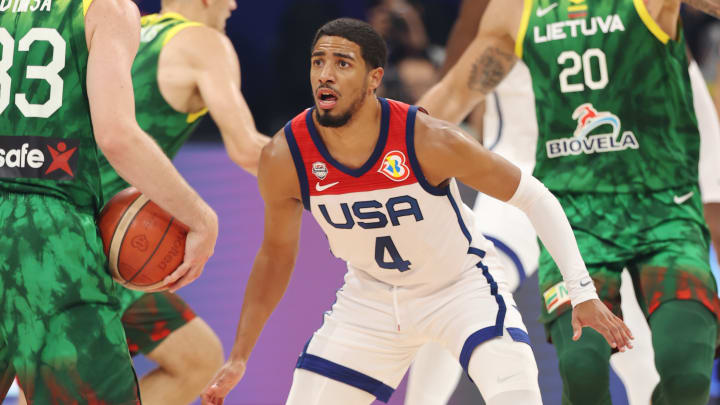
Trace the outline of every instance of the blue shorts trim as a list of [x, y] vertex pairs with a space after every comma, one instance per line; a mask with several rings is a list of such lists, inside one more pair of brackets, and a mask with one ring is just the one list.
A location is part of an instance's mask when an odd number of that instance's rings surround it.
[[[502, 330], [498, 331], [495, 326], [490, 326], [479, 330], [469, 336], [466, 340], [461, 351], [459, 362], [468, 375], [469, 377], [469, 362], [474, 351], [479, 345], [490, 339], [497, 337], [502, 336]], [[530, 339], [527, 333], [523, 330], [519, 328], [507, 328], [508, 333], [513, 340], [513, 341], [525, 343], [530, 345]]]
[[349, 385], [372, 394], [380, 401], [387, 403], [395, 389], [376, 379], [344, 366], [311, 354], [303, 353], [298, 360], [296, 368], [303, 369], [316, 373], [323, 376]]

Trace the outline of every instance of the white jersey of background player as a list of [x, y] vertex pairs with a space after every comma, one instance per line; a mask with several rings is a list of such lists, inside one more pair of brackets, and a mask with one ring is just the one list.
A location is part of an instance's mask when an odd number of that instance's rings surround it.
[[[483, 142], [486, 147], [514, 163], [525, 173], [531, 174], [535, 164], [535, 149], [538, 133], [534, 98], [529, 71], [522, 61], [518, 61], [506, 78], [485, 101], [485, 112], [483, 122]], [[536, 234], [529, 220], [522, 211], [479, 193], [474, 208], [476, 223], [486, 238], [494, 242], [501, 261], [507, 273], [505, 278], [511, 291], [515, 291], [521, 282], [537, 270], [539, 251]], [[634, 335], [633, 350], [614, 354], [611, 358], [611, 365], [625, 385], [630, 405], [647, 405], [659, 377], [654, 365], [650, 331], [636, 299], [629, 275], [625, 270], [622, 276], [621, 297], [623, 316]], [[716, 110], [697, 64], [693, 60], [689, 69], [701, 142], [699, 169], [700, 186], [704, 203], [719, 203], [720, 197], [720, 124]], [[410, 405], [445, 405], [450, 398], [461, 375], [462, 370], [454, 359], [438, 345], [427, 345], [419, 352], [411, 370], [405, 404]]]

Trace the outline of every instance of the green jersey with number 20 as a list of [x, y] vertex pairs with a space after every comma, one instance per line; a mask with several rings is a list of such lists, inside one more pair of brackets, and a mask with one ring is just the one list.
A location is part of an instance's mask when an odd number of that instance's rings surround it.
[[537, 162], [534, 174], [552, 190], [560, 192], [630, 192], [653, 191], [688, 185], [696, 185], [699, 154], [699, 139], [690, 86], [682, 30], [678, 28], [678, 39], [674, 40], [661, 30], [648, 13], [642, 0], [526, 0], [515, 52], [527, 65], [531, 72], [539, 131], [536, 155]]

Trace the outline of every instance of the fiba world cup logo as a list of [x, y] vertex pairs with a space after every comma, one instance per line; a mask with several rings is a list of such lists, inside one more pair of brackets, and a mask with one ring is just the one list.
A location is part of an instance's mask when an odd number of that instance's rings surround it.
[[409, 177], [410, 171], [406, 163], [405, 155], [402, 152], [394, 150], [396, 151], [391, 151], [386, 154], [378, 171], [394, 181], [404, 181]]

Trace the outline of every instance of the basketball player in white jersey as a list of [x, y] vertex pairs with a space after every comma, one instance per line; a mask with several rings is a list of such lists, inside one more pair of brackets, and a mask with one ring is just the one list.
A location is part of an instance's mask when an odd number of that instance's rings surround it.
[[[535, 148], [538, 131], [530, 73], [522, 61], [518, 61], [506, 77], [486, 99], [482, 133], [483, 144], [489, 149], [509, 160], [526, 173], [532, 173], [535, 163]], [[536, 235], [527, 217], [520, 210], [479, 193], [474, 206], [477, 223], [486, 238], [494, 242], [504, 268], [510, 290], [514, 291], [524, 279], [536, 272], [539, 253]], [[611, 356], [611, 365], [624, 383], [630, 405], [645, 405], [649, 403], [652, 391], [660, 379], [653, 362], [653, 352], [649, 328], [636, 299], [629, 275], [624, 270], [621, 291], [623, 317], [634, 333], [633, 350]], [[692, 61], [689, 70], [699, 131], [701, 136], [700, 183], [706, 216], [716, 249], [720, 246], [719, 222], [720, 196], [720, 126], [715, 108], [697, 64]], [[418, 353], [410, 372], [405, 403], [409, 405], [445, 405], [452, 395], [463, 370], [447, 351], [437, 345], [428, 344]], [[443, 71], [447, 73], [476, 35], [478, 25], [487, 5], [488, 0], [469, 0], [462, 3], [461, 10], [447, 46], [447, 56]]]
[[316, 33], [311, 56], [311, 81], [316, 105], [292, 119], [263, 151], [258, 178], [265, 205], [265, 236], [248, 281], [237, 337], [229, 359], [203, 393], [203, 403], [219, 405], [242, 377], [250, 354], [264, 325], [288, 284], [297, 252], [302, 208], [310, 210], [328, 237], [332, 253], [348, 262], [348, 271], [334, 306], [300, 355], [287, 403], [293, 405], [326, 404], [361, 405], [379, 399], [386, 402], [401, 380], [417, 350], [426, 342], [437, 341], [449, 349], [469, 373], [489, 404], [541, 404], [536, 367], [524, 325], [503, 277], [503, 272], [492, 245], [478, 232], [471, 210], [460, 202], [455, 179], [524, 210], [562, 270], [573, 304], [575, 339], [580, 338], [582, 326], [590, 326], [602, 333], [611, 346], [623, 350], [630, 347], [631, 331], [599, 301], [581, 258], [568, 223], [558, 202], [540, 182], [483, 148], [458, 128], [430, 117], [411, 106], [374, 96], [382, 80], [386, 51], [384, 41], [367, 23], [350, 19], [337, 19], [326, 24]]

